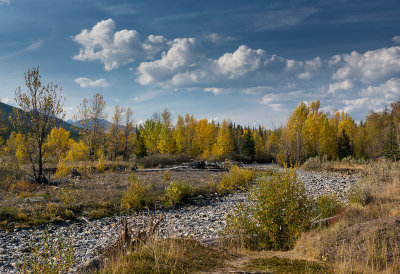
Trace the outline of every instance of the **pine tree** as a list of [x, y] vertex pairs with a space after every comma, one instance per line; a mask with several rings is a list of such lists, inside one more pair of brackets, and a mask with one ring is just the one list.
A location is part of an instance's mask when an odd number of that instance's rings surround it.
[[248, 156], [252, 159], [254, 159], [255, 153], [256, 155], [255, 148], [255, 143], [251, 132], [250, 129], [246, 129], [244, 132], [244, 137], [243, 150], [246, 156]]
[[399, 159], [400, 153], [399, 146], [394, 130], [394, 126], [392, 122], [390, 126], [389, 125], [389, 130], [387, 134], [386, 133], [386, 137], [384, 145], [384, 156], [388, 159], [395, 161], [397, 161]]
[[343, 128], [341, 135], [338, 138], [338, 155], [340, 159], [342, 159], [346, 157], [351, 156], [353, 153], [352, 145], [349, 136]]

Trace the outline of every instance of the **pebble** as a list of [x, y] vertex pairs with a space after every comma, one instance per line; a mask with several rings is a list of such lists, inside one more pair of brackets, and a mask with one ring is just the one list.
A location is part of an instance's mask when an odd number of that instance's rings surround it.
[[[158, 237], [180, 237], [196, 239], [204, 243], [211, 243], [220, 238], [220, 234], [226, 224], [226, 217], [240, 202], [246, 202], [246, 193], [242, 192], [223, 196], [216, 194], [204, 195], [194, 198], [191, 204], [181, 208], [160, 210], [154, 213], [153, 219], [157, 220], [160, 216], [165, 216], [159, 226]], [[116, 240], [119, 234], [123, 216], [115, 216], [91, 221], [90, 224], [82, 220], [51, 225], [48, 230], [50, 237], [54, 237], [58, 233], [64, 235], [65, 240], [72, 239], [72, 243], [75, 249], [75, 264], [72, 271], [76, 270], [78, 266], [96, 258], [98, 251]], [[16, 229], [12, 231], [6, 231], [0, 230], [0, 273], [17, 273], [17, 264], [22, 262], [30, 253], [29, 244], [40, 241], [40, 235], [45, 226], [36, 227], [36, 232], [30, 228], [26, 229]], [[304, 182], [308, 196], [315, 198], [323, 194], [336, 194], [340, 199], [345, 200], [345, 194], [348, 188], [358, 180], [358, 175], [347, 175], [318, 172], [309, 172], [298, 170], [298, 179]], [[129, 216], [128, 222], [133, 228], [141, 229], [149, 223], [149, 216], [140, 214]]]

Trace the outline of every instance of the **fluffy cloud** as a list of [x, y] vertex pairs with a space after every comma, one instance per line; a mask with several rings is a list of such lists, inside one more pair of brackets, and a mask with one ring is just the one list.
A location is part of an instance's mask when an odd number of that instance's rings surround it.
[[368, 86], [368, 87], [361, 90], [360, 95], [364, 97], [372, 97], [383, 98], [389, 101], [397, 99], [400, 95], [400, 78], [393, 78], [391, 79], [390, 79], [384, 83], [378, 86]]
[[3, 99], [2, 97], [0, 101], [3, 103], [7, 104], [11, 102], [12, 100], [8, 97], [4, 97]]
[[233, 37], [229, 36], [222, 36], [216, 33], [212, 33], [207, 36], [207, 38], [213, 43], [218, 44], [222, 43], [237, 40]]
[[99, 87], [109, 87], [110, 85], [105, 79], [101, 78], [102, 79], [93, 80], [83, 77], [81, 77], [76, 79], [75, 78], [74, 82], [79, 85], [83, 88], [92, 87], [90, 88]]
[[205, 88], [204, 91], [206, 92], [210, 92], [214, 94], [215, 95], [220, 95], [229, 93], [229, 90], [221, 88]]
[[11, 1], [12, 0], [0, 0], [0, 6], [4, 4], [5, 4], [9, 5]]
[[393, 78], [378, 86], [369, 86], [365, 88], [361, 89], [359, 94], [360, 98], [355, 99], [351, 100], [345, 100], [344, 103], [345, 104], [344, 111], [349, 112], [359, 109], [366, 109], [381, 110], [388, 105], [393, 101], [399, 98], [400, 94], [400, 78]]
[[205, 91], [212, 92], [206, 88], [225, 88], [233, 85], [242, 87], [243, 89], [267, 85], [271, 82], [277, 82], [284, 77], [290, 77], [294, 78], [297, 75], [308, 78], [311, 76], [309, 71], [314, 71], [321, 66], [322, 62], [320, 58], [304, 61], [287, 60], [276, 55], [268, 55], [263, 49], [252, 49], [244, 45], [239, 46], [233, 53], [225, 53], [218, 58], [214, 59], [206, 57], [200, 44], [195, 38], [178, 38], [173, 41], [172, 47], [165, 54], [164, 52], [159, 60], [148, 62], [142, 62], [137, 69], [137, 82], [143, 85], [157, 85], [167, 88], [183, 88], [202, 87]]
[[335, 93], [336, 91], [343, 90], [348, 90], [352, 88], [353, 88], [353, 83], [349, 80], [344, 80], [346, 81], [338, 82], [333, 84], [329, 84], [329, 88], [328, 93]]
[[297, 78], [300, 79], [305, 80], [309, 80], [312, 76], [310, 72], [306, 71], [306, 72], [301, 73], [297, 75]]
[[301, 101], [304, 101], [304, 99], [310, 97], [310, 94], [306, 94], [304, 90], [294, 90], [296, 91], [292, 91], [284, 93], [268, 93], [263, 96], [261, 101], [260, 103], [264, 105], [268, 105], [273, 111], [280, 111], [284, 110], [283, 106], [293, 102], [296, 104]]
[[359, 80], [367, 84], [375, 82], [395, 75], [396, 74], [400, 73], [400, 47], [393, 47], [389, 48], [383, 48], [371, 51], [368, 51], [363, 54], [354, 51], [350, 54], [341, 55], [341, 61], [338, 61], [337, 65], [339, 64], [340, 68], [335, 71], [332, 77], [335, 80], [343, 80], [347, 79], [354, 80]]
[[392, 39], [393, 42], [397, 44], [400, 44], [400, 36], [394, 36]]
[[73, 37], [73, 40], [82, 46], [79, 51], [79, 53], [73, 57], [75, 60], [84, 61], [93, 61], [98, 60], [103, 63], [107, 71], [117, 68], [120, 66], [133, 62], [137, 58], [150, 58], [159, 51], [167, 44], [167, 40], [162, 36], [150, 35], [143, 43], [140, 39], [138, 32], [134, 30], [125, 30], [115, 31], [115, 23], [111, 18], [97, 23], [91, 30], [85, 29], [79, 34]]

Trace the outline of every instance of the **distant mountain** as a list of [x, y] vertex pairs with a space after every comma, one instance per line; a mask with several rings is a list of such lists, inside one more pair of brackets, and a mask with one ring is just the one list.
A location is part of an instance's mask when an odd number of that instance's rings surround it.
[[[0, 108], [4, 114], [5, 115], [5, 119], [8, 127], [8, 131], [2, 136], [6, 140], [14, 129], [11, 122], [9, 118], [11, 113], [12, 114], [15, 107], [12, 106], [4, 103], [0, 102]], [[71, 137], [75, 139], [78, 138], [79, 134], [79, 128], [61, 119], [57, 118], [56, 125], [60, 126], [66, 130], [70, 131], [71, 135]]]
[[[81, 128], [82, 122], [85, 120], [74, 121], [70, 119], [66, 121], [66, 122], [76, 127]], [[104, 119], [101, 119], [100, 121], [100, 125], [104, 127], [107, 131], [112, 124], [112, 123]], [[89, 128], [91, 128], [91, 126], [93, 123], [93, 121], [91, 120], [87, 123], [89, 124]]]

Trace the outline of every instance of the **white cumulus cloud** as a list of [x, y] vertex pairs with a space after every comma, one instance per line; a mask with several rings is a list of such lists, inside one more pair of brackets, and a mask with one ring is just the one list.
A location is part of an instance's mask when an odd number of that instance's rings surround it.
[[276, 55], [268, 55], [263, 49], [252, 49], [245, 45], [239, 46], [235, 51], [225, 53], [215, 59], [206, 57], [202, 45], [194, 38], [177, 38], [173, 42], [169, 50], [163, 53], [160, 59], [141, 63], [136, 71], [137, 77], [136, 81], [142, 85], [157, 85], [166, 88], [203, 88], [203, 90], [210, 92], [207, 88], [225, 88], [235, 86], [240, 86], [244, 89], [253, 87], [264, 86], [279, 82], [282, 78], [287, 77], [295, 78], [295, 76], [304, 73], [303, 77], [307, 78], [311, 77], [310, 71], [315, 71], [321, 66], [322, 62], [319, 57], [305, 61], [287, 60]]
[[329, 84], [329, 88], [328, 93], [335, 93], [336, 91], [343, 90], [348, 90], [352, 88], [353, 88], [353, 84], [350, 80], [346, 80], [344, 81], [331, 84]]
[[83, 88], [92, 87], [90, 88], [99, 87], [109, 87], [110, 85], [106, 80], [102, 78], [100, 79], [94, 80], [87, 78], [83, 77], [81, 77], [74, 80], [76, 84], [81, 85], [79, 86]]
[[150, 58], [159, 51], [167, 44], [167, 40], [163, 36], [149, 35], [147, 39], [143, 42], [140, 40], [139, 33], [134, 30], [128, 30], [124, 29], [119, 31], [115, 31], [115, 23], [111, 18], [97, 23], [91, 30], [85, 29], [80, 33], [72, 38], [76, 42], [81, 45], [81, 47], [78, 54], [73, 57], [75, 60], [84, 61], [93, 61], [98, 60], [103, 63], [107, 71], [111, 70], [132, 62], [138, 57]]
[[300, 79], [304, 80], [308, 80], [312, 77], [311, 73], [307, 71], [308, 72], [304, 72], [297, 75], [297, 78]]
[[388, 77], [392, 77], [396, 74], [400, 73], [400, 46], [396, 46], [398, 47], [384, 48], [365, 52], [364, 55], [354, 51], [350, 54], [343, 54], [341, 57], [342, 61], [339, 61], [340, 67], [334, 73], [332, 77], [335, 80], [355, 79], [367, 84], [372, 83], [376, 81], [383, 80]]
[[400, 44], [400, 35], [396, 36], [395, 35], [392, 39], [393, 42], [397, 44]]

